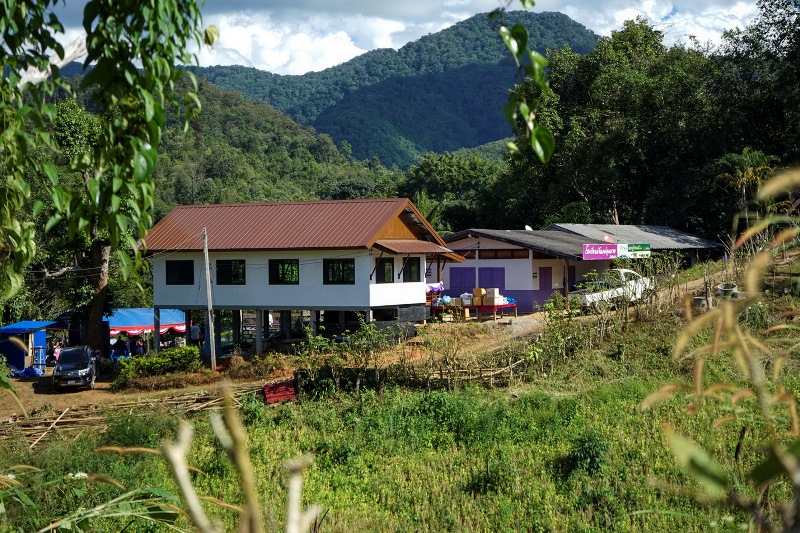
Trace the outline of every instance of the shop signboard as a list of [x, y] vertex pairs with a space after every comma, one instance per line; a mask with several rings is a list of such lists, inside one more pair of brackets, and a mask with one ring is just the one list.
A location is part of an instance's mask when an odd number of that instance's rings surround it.
[[639, 244], [628, 244], [627, 246], [628, 250], [627, 257], [634, 259], [649, 258], [651, 252], [650, 243], [641, 243]]
[[618, 244], [583, 244], [583, 260], [608, 260], [618, 258]]

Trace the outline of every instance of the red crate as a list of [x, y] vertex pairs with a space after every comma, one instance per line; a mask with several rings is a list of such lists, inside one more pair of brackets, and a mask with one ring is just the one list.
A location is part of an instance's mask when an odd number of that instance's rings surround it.
[[290, 401], [295, 399], [296, 395], [294, 384], [294, 380], [289, 380], [265, 384], [263, 389], [264, 393], [265, 401], [268, 404], [272, 404], [284, 401]]

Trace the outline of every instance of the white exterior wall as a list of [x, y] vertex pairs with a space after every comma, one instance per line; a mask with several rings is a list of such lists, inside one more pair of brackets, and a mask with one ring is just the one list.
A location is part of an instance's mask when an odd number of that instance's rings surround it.
[[[405, 283], [396, 279], [405, 257], [395, 256], [395, 283], [376, 284], [374, 277], [370, 280], [379, 253], [365, 250], [312, 251], [232, 252], [213, 252], [209, 254], [211, 269], [213, 307], [217, 309], [366, 309], [372, 307], [425, 303], [425, 282]], [[187, 252], [156, 256], [153, 260], [154, 306], [166, 308], [203, 308], [207, 307], [205, 271], [202, 252], [194, 253]], [[323, 285], [323, 259], [354, 258], [356, 283], [352, 285]], [[214, 269], [217, 259], [243, 259], [246, 263], [246, 285], [216, 285]], [[299, 285], [269, 285], [269, 259], [299, 259]], [[166, 260], [194, 260], [194, 285], [166, 285]], [[425, 256], [412, 256], [420, 258], [421, 276], [425, 270]]]
[[[420, 261], [420, 279], [416, 282], [403, 282], [403, 275], [401, 271], [407, 256], [394, 256], [394, 276], [393, 283], [376, 283], [374, 275], [369, 287], [371, 307], [406, 305], [412, 304], [425, 305], [427, 287], [425, 281], [426, 264], [424, 254], [410, 257], [418, 257]], [[373, 249], [372, 253], [372, 266], [370, 270], [375, 267], [375, 262], [381, 255]], [[384, 252], [383, 259], [393, 256], [388, 256]]]

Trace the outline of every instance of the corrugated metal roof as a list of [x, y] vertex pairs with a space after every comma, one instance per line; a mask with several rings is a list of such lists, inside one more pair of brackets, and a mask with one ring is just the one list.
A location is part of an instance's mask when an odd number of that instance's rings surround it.
[[444, 254], [451, 253], [452, 250], [432, 242], [415, 240], [409, 239], [405, 240], [397, 239], [383, 239], [375, 242], [376, 246], [384, 248], [391, 252], [399, 254]]
[[177, 206], [157, 223], [145, 238], [148, 252], [171, 250], [198, 251], [203, 249], [202, 228], [207, 228], [209, 250], [275, 250], [298, 249], [360, 248], [371, 246], [388, 223], [405, 211], [411, 212], [419, 222], [419, 226], [430, 240], [441, 243], [441, 239], [423, 218], [407, 198], [354, 200]]
[[574, 224], [568, 223], [564, 224], [554, 224], [545, 228], [545, 231], [558, 231], [578, 235], [603, 242], [632, 244], [633, 243], [649, 243], [652, 250], [665, 250], [718, 248], [722, 245], [697, 236], [665, 226], [633, 225]]
[[469, 229], [445, 237], [446, 243], [452, 243], [470, 236], [482, 236], [522, 247], [563, 259], [582, 260], [582, 244], [600, 243], [603, 241], [588, 240], [584, 237], [565, 232], [541, 230], [505, 230]]

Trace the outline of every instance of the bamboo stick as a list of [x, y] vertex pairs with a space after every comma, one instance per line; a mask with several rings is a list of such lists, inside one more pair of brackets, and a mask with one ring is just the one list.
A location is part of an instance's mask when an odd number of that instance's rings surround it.
[[30, 445], [31, 450], [50, 430], [57, 424], [57, 423], [69, 409], [70, 408], [66, 408], [62, 413], [48, 428], [40, 437]]

